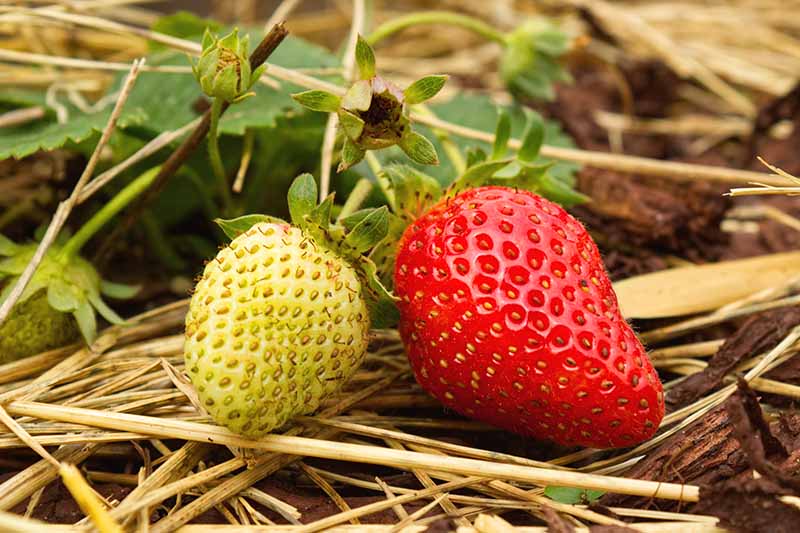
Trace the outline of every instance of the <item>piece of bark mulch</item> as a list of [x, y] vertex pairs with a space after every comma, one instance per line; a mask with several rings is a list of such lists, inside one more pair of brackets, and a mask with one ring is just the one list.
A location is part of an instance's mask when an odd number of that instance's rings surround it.
[[740, 378], [737, 384], [737, 391], [726, 404], [734, 430], [734, 435], [748, 459], [753, 468], [765, 477], [796, 494], [800, 494], [800, 479], [795, 471], [790, 471], [776, 462], [784, 462], [789, 457], [789, 453], [782, 442], [774, 436], [768, 424], [764, 418], [758, 399], [755, 393], [744, 380]]
[[758, 314], [746, 320], [734, 335], [730, 336], [711, 359], [707, 367], [701, 371], [689, 376], [670, 390], [666, 397], [667, 404], [673, 409], [687, 405], [720, 386], [724, 378], [744, 359], [757, 355], [773, 348], [796, 326], [800, 323], [800, 307], [786, 307]]
[[720, 519], [720, 526], [747, 533], [758, 533], [766, 531], [777, 533], [792, 533], [800, 530], [800, 508], [781, 501], [780, 496], [797, 496], [800, 492], [800, 480], [797, 459], [800, 453], [789, 454], [784, 445], [774, 434], [765, 420], [756, 395], [744, 380], [739, 379], [737, 391], [726, 403], [736, 438], [753, 468], [763, 476], [755, 479], [752, 470], [723, 482], [700, 486], [700, 499], [693, 512], [714, 516]]
[[[675, 434], [637, 463], [626, 473], [626, 477], [666, 482], [713, 485], [728, 479], [747, 468], [747, 460], [738, 443], [733, 437], [733, 430], [727, 410], [721, 405], [695, 423]], [[673, 510], [681, 507], [678, 503], [617, 494], [606, 494], [599, 500], [600, 504], [610, 507], [652, 507], [664, 510]]]
[[796, 533], [800, 528], [800, 509], [779, 500], [779, 496], [792, 493], [767, 478], [751, 479], [742, 480], [734, 479], [708, 486], [700, 487], [700, 501], [695, 508], [696, 513], [711, 515], [719, 518], [722, 527], [748, 533]]
[[723, 190], [718, 186], [700, 182], [677, 184], [673, 181], [653, 178], [632, 179], [629, 175], [606, 170], [586, 167], [578, 174], [578, 189], [592, 198], [591, 202], [571, 210], [588, 227], [605, 251], [617, 250], [630, 255], [633, 249], [642, 248], [661, 253], [673, 253], [695, 262], [704, 262], [717, 259], [724, 250], [728, 237], [720, 230], [720, 225], [730, 204], [730, 198], [722, 196]]

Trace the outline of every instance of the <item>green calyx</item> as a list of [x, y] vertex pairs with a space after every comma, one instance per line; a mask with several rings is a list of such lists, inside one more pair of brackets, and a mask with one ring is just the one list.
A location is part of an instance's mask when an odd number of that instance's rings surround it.
[[[27, 356], [71, 342], [80, 333], [89, 345], [95, 340], [97, 331], [96, 312], [113, 324], [122, 324], [123, 320], [106, 304], [101, 295], [119, 299], [130, 298], [138, 292], [139, 288], [103, 281], [91, 263], [79, 256], [81, 247], [110, 220], [151, 185], [158, 175], [160, 167], [155, 167], [146, 171], [129, 183], [103, 206], [68, 240], [62, 233], [48, 249], [33, 276], [7, 318], [0, 326], [0, 361]], [[38, 248], [38, 243], [18, 244], [0, 234], [0, 305], [7, 299]]]
[[517, 96], [524, 96], [538, 100], [552, 101], [555, 96], [552, 84], [556, 82], [564, 82], [571, 81], [571, 77], [561, 64], [560, 59], [570, 48], [570, 37], [546, 19], [533, 19], [524, 23], [506, 36], [505, 49], [500, 64], [500, 73], [509, 90]]
[[[314, 240], [315, 244], [328, 248], [352, 266], [360, 279], [371, 317], [372, 326], [376, 328], [388, 327], [396, 323], [397, 313], [394, 303], [395, 299], [384, 286], [377, 273], [377, 267], [365, 254], [374, 249], [388, 237], [390, 222], [390, 215], [387, 207], [365, 209], [357, 212], [338, 223], [331, 222], [334, 194], [330, 195], [321, 202], [317, 204], [318, 192], [316, 182], [311, 174], [303, 174], [294, 179], [288, 193], [288, 204], [292, 223]], [[287, 223], [283, 220], [265, 215], [253, 214], [230, 220], [215, 220], [231, 240], [258, 222]]]
[[[123, 320], [103, 301], [103, 295], [115, 298], [129, 298], [137, 292], [138, 288], [103, 281], [90, 263], [76, 254], [65, 254], [62, 246], [55, 244], [50, 247], [9, 317], [0, 327], [0, 336], [3, 340], [0, 361], [8, 361], [60, 346], [75, 339], [79, 331], [87, 343], [94, 342], [97, 333], [96, 312], [113, 324], [122, 324]], [[0, 304], [8, 298], [16, 282], [35, 253], [38, 243], [19, 245], [0, 235], [0, 286], [3, 290], [0, 294]], [[20, 333], [29, 329], [39, 332], [34, 336]]]
[[514, 157], [507, 156], [511, 131], [510, 118], [505, 111], [499, 115], [491, 156], [477, 150], [469, 153], [467, 169], [445, 190], [436, 179], [411, 166], [399, 164], [386, 165], [378, 177], [386, 194], [390, 209], [387, 237], [373, 249], [369, 257], [377, 266], [377, 275], [387, 287], [392, 288], [396, 244], [406, 227], [444, 197], [452, 197], [469, 188], [493, 185], [529, 190], [565, 206], [569, 206], [585, 202], [589, 198], [574, 190], [571, 184], [560, 180], [549, 172], [552, 163], [543, 164], [537, 161], [544, 138], [544, 125], [540, 116], [531, 111], [521, 145]]
[[410, 159], [421, 164], [438, 165], [438, 158], [432, 143], [411, 129], [407, 106], [421, 103], [430, 99], [440, 91], [446, 81], [447, 76], [426, 76], [416, 81], [403, 90], [376, 74], [375, 55], [369, 44], [359, 35], [355, 55], [359, 78], [341, 97], [322, 90], [311, 90], [292, 95], [299, 104], [314, 111], [336, 113], [339, 119], [339, 131], [343, 139], [339, 172], [343, 171], [361, 161], [367, 150], [376, 150], [398, 145]]
[[252, 72], [248, 56], [249, 50], [249, 36], [239, 38], [238, 29], [234, 29], [229, 35], [219, 38], [206, 29], [203, 39], [201, 56], [197, 63], [192, 65], [193, 72], [203, 91], [207, 96], [220, 99], [230, 103], [238, 102], [252, 95], [249, 91], [264, 71], [264, 65]]

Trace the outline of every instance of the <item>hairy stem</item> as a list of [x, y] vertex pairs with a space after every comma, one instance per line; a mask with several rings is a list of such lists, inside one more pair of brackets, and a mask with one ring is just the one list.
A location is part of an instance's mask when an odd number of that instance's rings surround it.
[[502, 44], [506, 43], [505, 35], [494, 27], [476, 18], [449, 11], [429, 11], [425, 12], [416, 12], [393, 19], [381, 25], [365, 39], [373, 45], [393, 34], [413, 26], [435, 24], [443, 24], [461, 27], [469, 30], [489, 40]]
[[154, 167], [145, 172], [135, 179], [118, 193], [98, 211], [69, 239], [60, 252], [60, 258], [69, 259], [75, 256], [86, 242], [93, 236], [111, 219], [152, 184], [159, 172], [161, 167]]

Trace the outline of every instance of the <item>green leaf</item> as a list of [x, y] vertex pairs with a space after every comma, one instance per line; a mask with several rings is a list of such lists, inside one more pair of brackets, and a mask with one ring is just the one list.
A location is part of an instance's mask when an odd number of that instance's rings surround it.
[[531, 110], [525, 134], [522, 141], [522, 145], [518, 152], [517, 156], [520, 161], [527, 162], [532, 162], [536, 160], [539, 155], [540, 150], [543, 143], [545, 133], [543, 120], [538, 113], [532, 111]]
[[[56, 91], [55, 99], [67, 112], [67, 121], [62, 124], [56, 122], [56, 114], [46, 102], [44, 90], [5, 89], [0, 91], [0, 107], [6, 110], [40, 105], [48, 111], [44, 118], [19, 126], [0, 129], [0, 159], [21, 158], [40, 150], [52, 150], [70, 143], [90, 143], [105, 126], [115, 100], [111, 98], [103, 108], [88, 113], [74, 106], [62, 92]], [[139, 77], [117, 123], [118, 130], [150, 138], [165, 131], [180, 128], [199, 116], [193, 106], [203, 93], [192, 73], [143, 72]], [[297, 107], [289, 94], [304, 89], [287, 83], [277, 90], [260, 83], [253, 86], [254, 96], [230, 108], [221, 119], [219, 129], [221, 135], [243, 135], [246, 129], [275, 127], [276, 120]], [[296, 37], [288, 36], [270, 57], [270, 62], [287, 68], [326, 68], [339, 66], [339, 60], [327, 50]], [[183, 52], [160, 51], [147, 57], [147, 64], [151, 66], [187, 66], [187, 59]], [[121, 71], [109, 88], [107, 94], [118, 91], [127, 73]], [[336, 77], [326, 76], [327, 80], [335, 81]], [[201, 32], [194, 36], [199, 43]]]
[[[213, 37], [211, 32], [217, 33], [221, 28], [221, 25], [214, 20], [202, 18], [188, 11], [178, 11], [178, 12], [165, 16], [160, 17], [150, 28], [154, 31], [176, 37], [187, 39], [194, 38], [207, 33], [209, 39]], [[167, 50], [167, 46], [151, 41], [147, 44], [151, 51]], [[206, 37], [204, 37], [204, 45], [206, 41]]]
[[262, 222], [279, 223], [285, 224], [285, 221], [271, 216], [260, 214], [250, 214], [227, 220], [217, 218], [214, 221], [230, 239], [234, 239], [251, 228], [254, 225]]
[[407, 87], [404, 91], [404, 97], [405, 103], [411, 105], [421, 103], [432, 98], [441, 90], [448, 78], [446, 75], [430, 75], [417, 80]]
[[343, 146], [341, 154], [341, 160], [336, 172], [341, 172], [360, 162], [365, 156], [365, 150], [359, 147], [348, 137], [346, 137]]
[[380, 208], [374, 209], [363, 218], [346, 236], [343, 244], [347, 248], [351, 250], [356, 254], [361, 254], [371, 249], [383, 239], [387, 235], [388, 227], [388, 208], [382, 205]]
[[142, 287], [138, 285], [131, 285], [116, 283], [104, 280], [101, 280], [100, 287], [101, 294], [111, 297], [111, 298], [123, 300], [132, 298], [140, 291]]
[[496, 160], [503, 158], [506, 155], [508, 142], [511, 135], [511, 124], [510, 117], [507, 110], [501, 110], [498, 115], [495, 131], [495, 138], [492, 150], [491, 159]]
[[339, 111], [338, 115], [341, 126], [346, 136], [352, 140], [356, 140], [361, 136], [365, 123], [362, 119], [345, 109]]
[[355, 51], [356, 64], [359, 70], [359, 77], [363, 80], [368, 80], [375, 76], [376, 72], [374, 51], [369, 44], [365, 41], [361, 35], [358, 35]]
[[418, 163], [424, 165], [438, 165], [439, 162], [435, 147], [426, 137], [418, 133], [408, 129], [398, 144], [403, 151], [409, 158]]
[[369, 80], [359, 80], [352, 85], [347, 91], [341, 101], [341, 106], [345, 109], [350, 110], [365, 111], [369, 109], [372, 98], [372, 88]]
[[371, 318], [371, 327], [378, 329], [387, 328], [395, 326], [399, 319], [399, 312], [395, 303], [395, 299], [378, 278], [376, 266], [371, 260], [361, 255], [357, 266], [361, 274], [362, 281], [362, 285], [368, 310]]
[[304, 107], [311, 110], [321, 112], [336, 112], [341, 104], [341, 99], [337, 96], [324, 90], [310, 90], [299, 93], [296, 93], [291, 95], [294, 100]]
[[81, 299], [77, 308], [73, 313], [81, 333], [87, 344], [91, 344], [96, 339], [97, 333], [97, 327], [95, 313], [94, 309], [87, 299]]
[[565, 504], [587, 504], [597, 499], [602, 496], [605, 492], [596, 490], [556, 486], [547, 486], [544, 491], [544, 495], [553, 500]]
[[287, 197], [289, 210], [291, 215], [291, 219], [294, 224], [301, 227], [304, 225], [304, 217], [312, 212], [317, 205], [317, 197], [318, 191], [316, 182], [313, 176], [307, 172], [296, 177], [289, 189]]
[[78, 289], [60, 278], [52, 278], [47, 289], [47, 296], [49, 305], [55, 310], [66, 313], [75, 311], [79, 307], [81, 299]]

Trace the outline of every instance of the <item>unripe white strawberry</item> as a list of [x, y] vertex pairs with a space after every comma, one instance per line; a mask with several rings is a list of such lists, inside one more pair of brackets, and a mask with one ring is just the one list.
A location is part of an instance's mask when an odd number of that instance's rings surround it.
[[293, 416], [313, 412], [323, 398], [336, 391], [362, 363], [366, 351], [369, 323], [367, 308], [361, 293], [361, 285], [354, 268], [298, 229], [285, 224], [259, 223], [235, 239], [207, 265], [193, 296], [186, 320], [186, 366], [203, 405], [214, 419], [236, 432], [253, 436], [262, 435], [283, 424]]
[[223, 223], [223, 228], [232, 233], [244, 230], [207, 265], [193, 295], [186, 321], [185, 363], [187, 371], [203, 406], [216, 422], [238, 433], [253, 437], [262, 435], [282, 425], [295, 416], [313, 412], [324, 398], [337, 391], [362, 363], [367, 350], [370, 316], [367, 300], [372, 293], [365, 277], [363, 252], [385, 234], [385, 208], [365, 217], [348, 234], [343, 227], [328, 225], [330, 202], [315, 208], [316, 187], [311, 176], [302, 176], [290, 192], [290, 207], [297, 227], [266, 217], [249, 216]]

